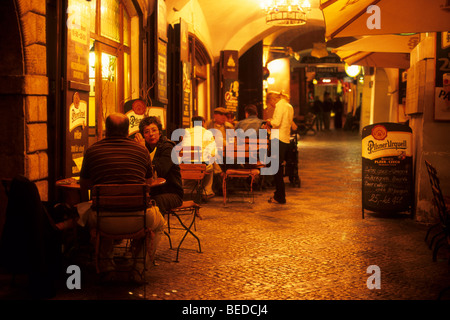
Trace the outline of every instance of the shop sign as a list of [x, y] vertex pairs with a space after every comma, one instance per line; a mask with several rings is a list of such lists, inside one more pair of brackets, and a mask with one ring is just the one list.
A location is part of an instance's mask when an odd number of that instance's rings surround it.
[[389, 213], [409, 211], [412, 210], [414, 183], [412, 172], [413, 167], [412, 154], [412, 131], [410, 127], [406, 125], [395, 123], [379, 123], [364, 127], [362, 131], [362, 207], [363, 217], [365, 209], [376, 212]]

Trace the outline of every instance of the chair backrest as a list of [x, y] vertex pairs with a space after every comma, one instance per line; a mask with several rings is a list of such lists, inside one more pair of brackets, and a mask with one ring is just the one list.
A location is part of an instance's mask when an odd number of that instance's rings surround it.
[[206, 171], [206, 164], [196, 163], [182, 163], [179, 165], [182, 179], [187, 180], [200, 180], [204, 178]]
[[228, 143], [224, 155], [227, 164], [233, 163], [238, 164], [252, 165], [259, 166], [263, 162], [268, 155], [269, 142], [267, 138], [263, 138], [247, 137], [241, 138], [235, 137], [233, 144]]
[[123, 212], [128, 212], [144, 210], [149, 206], [150, 201], [149, 192], [149, 188], [147, 184], [101, 184], [93, 186], [92, 190], [92, 209], [98, 211]]
[[425, 160], [426, 165], [434, 198], [434, 202], [438, 210], [439, 216], [442, 223], [446, 224], [450, 219], [447, 209], [443, 194], [440, 187], [440, 182], [438, 176], [437, 171], [434, 167], [429, 161]]
[[180, 146], [179, 154], [181, 158], [181, 163], [186, 163], [184, 164], [193, 163], [197, 163], [201, 164], [202, 162], [202, 153], [203, 151], [201, 146]]

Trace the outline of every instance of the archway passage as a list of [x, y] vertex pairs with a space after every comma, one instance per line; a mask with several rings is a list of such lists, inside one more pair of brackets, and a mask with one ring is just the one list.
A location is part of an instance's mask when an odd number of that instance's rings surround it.
[[2, 41], [0, 41], [0, 55], [2, 59], [0, 66], [0, 145], [2, 146], [0, 150], [0, 177], [9, 177], [16, 174], [24, 174], [24, 127], [23, 88], [24, 62], [22, 48], [20, 26], [19, 20], [15, 5], [13, 0], [8, 0], [0, 2], [0, 29], [8, 31], [2, 33]]

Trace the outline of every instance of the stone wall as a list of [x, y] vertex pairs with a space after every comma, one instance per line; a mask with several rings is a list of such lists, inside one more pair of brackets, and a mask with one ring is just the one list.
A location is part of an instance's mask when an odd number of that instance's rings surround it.
[[0, 69], [0, 94], [2, 102], [0, 106], [1, 124], [0, 139], [5, 148], [0, 154], [0, 159], [3, 165], [0, 171], [0, 176], [10, 178], [18, 174], [24, 175], [37, 184], [42, 200], [48, 200], [48, 168], [47, 113], [47, 102], [48, 88], [47, 65], [46, 30], [46, 0], [7, 0], [1, 5], [4, 10], [2, 16], [13, 22], [6, 30], [18, 33], [10, 36], [13, 42], [0, 48], [1, 55], [7, 57], [8, 63]]

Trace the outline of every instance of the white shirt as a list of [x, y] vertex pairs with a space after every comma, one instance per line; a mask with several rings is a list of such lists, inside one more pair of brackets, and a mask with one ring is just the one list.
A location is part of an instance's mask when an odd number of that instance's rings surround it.
[[182, 146], [197, 146], [201, 147], [202, 151], [202, 161], [209, 163], [210, 159], [215, 156], [216, 144], [212, 132], [200, 126], [195, 127], [186, 129], [184, 137], [183, 136]]
[[271, 120], [271, 124], [273, 129], [279, 129], [279, 135], [278, 139], [282, 142], [290, 144], [290, 140], [291, 124], [293, 120], [293, 116], [294, 112], [293, 108], [285, 99], [281, 99], [276, 105], [275, 110], [273, 114], [273, 118]]

